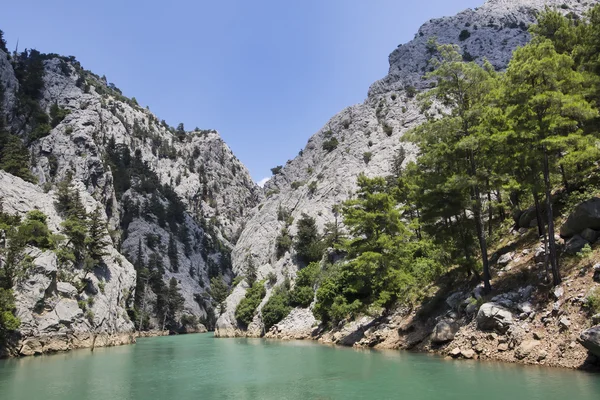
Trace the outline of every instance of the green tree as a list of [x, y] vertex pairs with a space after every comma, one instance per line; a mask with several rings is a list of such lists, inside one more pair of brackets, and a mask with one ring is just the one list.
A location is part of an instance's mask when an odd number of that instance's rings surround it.
[[100, 208], [98, 205], [91, 214], [90, 212], [87, 223], [88, 227], [88, 233], [86, 239], [85, 239], [87, 254], [96, 264], [101, 264], [103, 256], [107, 255], [106, 249], [110, 243], [106, 240], [107, 235], [106, 224], [102, 217], [102, 213]]
[[[185, 298], [181, 295], [177, 280], [176, 278], [172, 277], [169, 282], [167, 294], [167, 312], [166, 316], [167, 326], [171, 329], [175, 329], [177, 325], [176, 317], [179, 312], [183, 310]], [[163, 321], [163, 331], [166, 324]]]
[[308, 264], [315, 261], [319, 261], [322, 257], [324, 249], [324, 244], [318, 230], [315, 219], [306, 214], [303, 213], [297, 224], [297, 232], [294, 244], [294, 251], [295, 249], [297, 259], [304, 264]]
[[453, 174], [447, 176], [447, 182], [455, 187], [455, 193], [463, 196], [467, 193], [470, 200], [467, 205], [472, 214], [483, 265], [483, 279], [486, 291], [491, 290], [489, 265], [483, 215], [482, 189], [488, 181], [485, 164], [489, 155], [488, 146], [489, 135], [481, 129], [483, 112], [487, 103], [487, 98], [496, 78], [493, 67], [488, 63], [481, 67], [473, 62], [465, 63], [456, 46], [450, 45], [438, 45], [439, 58], [435, 63], [435, 70], [426, 77], [436, 80], [436, 87], [422, 97], [425, 106], [439, 100], [448, 110], [438, 118], [432, 119], [415, 129], [407, 138], [419, 145], [420, 157], [419, 161], [426, 162], [435, 166], [436, 162], [442, 161], [455, 166], [451, 170]]
[[285, 318], [290, 312], [292, 308], [289, 305], [289, 293], [285, 286], [277, 286], [274, 290], [271, 296], [261, 310], [262, 319], [265, 327], [265, 331], [269, 331], [271, 327]]
[[244, 274], [247, 284], [251, 287], [253, 286], [257, 279], [257, 268], [251, 255], [249, 253], [246, 258], [246, 262]]
[[258, 306], [266, 294], [266, 290], [262, 282], [255, 282], [247, 291], [245, 297], [240, 302], [236, 308], [235, 313], [235, 318], [241, 326], [246, 327], [252, 322]]
[[507, 108], [506, 112], [511, 129], [510, 134], [514, 136], [512, 143], [521, 149], [528, 149], [539, 162], [536, 172], [542, 174], [548, 225], [548, 235], [549, 255], [554, 285], [560, 284], [561, 280], [558, 262], [553, 215], [551, 174], [558, 168], [560, 154], [569, 151], [569, 158], [582, 162], [588, 157], [596, 157], [597, 151], [593, 151], [593, 141], [583, 128], [585, 122], [597, 117], [598, 113], [585, 98], [586, 79], [584, 75], [574, 69], [574, 60], [566, 54], [559, 54], [550, 40], [538, 38], [528, 45], [516, 50], [507, 70], [505, 83]]
[[170, 261], [171, 269], [174, 272], [178, 272], [179, 268], [178, 256], [177, 245], [174, 238], [173, 234], [170, 234], [169, 238], [168, 247], [167, 253]]
[[211, 277], [210, 286], [210, 294], [214, 302], [214, 306], [219, 307], [219, 316], [226, 310], [225, 306], [225, 301], [229, 293], [229, 288], [225, 283], [223, 279], [222, 275]]

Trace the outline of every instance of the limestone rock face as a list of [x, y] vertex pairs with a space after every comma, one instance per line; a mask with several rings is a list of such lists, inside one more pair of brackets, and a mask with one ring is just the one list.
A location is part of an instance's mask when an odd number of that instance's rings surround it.
[[[54, 232], [60, 232], [61, 219], [54, 209], [53, 189], [68, 176], [72, 176], [75, 187], [86, 199], [88, 212], [99, 206], [114, 236], [108, 258], [112, 260], [107, 271], [88, 278], [87, 289], [95, 296], [94, 304], [78, 317], [83, 321], [91, 319], [97, 324], [109, 324], [103, 314], [120, 315], [110, 327], [111, 334], [130, 331], [132, 326], [126, 311], [132, 304], [115, 309], [114, 303], [134, 298], [136, 274], [130, 263], [141, 261], [147, 266], [151, 258], [164, 269], [163, 280], [176, 279], [185, 301], [183, 314], [198, 317], [210, 327], [214, 327], [213, 304], [209, 290], [211, 277], [221, 275], [227, 283], [233, 279], [230, 253], [248, 216], [262, 197], [262, 191], [252, 180], [247, 170], [215, 130], [176, 131], [132, 99], [125, 98], [118, 89], [93, 73], [83, 70], [80, 64], [72, 59], [55, 56], [44, 58], [44, 85], [39, 102], [42, 109], [48, 113], [54, 104], [67, 111], [66, 117], [50, 130], [48, 135], [28, 144], [32, 157], [32, 171], [39, 184], [26, 186], [40, 194], [30, 196], [19, 193], [21, 182], [15, 186], [10, 175], [4, 174], [1, 179], [8, 181], [0, 189], [0, 196], [14, 199], [7, 209], [22, 214], [36, 207], [49, 216], [49, 227]], [[47, 289], [50, 283], [59, 297], [82, 302], [76, 285], [54, 279], [61, 271], [51, 271], [51, 264], [47, 260], [38, 262], [46, 269], [37, 268], [27, 282], [32, 287], [14, 288], [22, 310], [32, 309], [36, 291]], [[16, 96], [19, 84], [8, 56], [0, 50], [0, 79], [4, 92], [2, 111], [13, 132], [26, 137], [31, 127], [23, 123], [23, 117], [16, 106]], [[156, 294], [149, 290], [146, 309], [150, 314], [150, 328], [161, 329], [162, 323], [156, 316]], [[168, 218], [173, 209], [182, 208], [182, 218], [175, 226], [156, 212], [157, 203]], [[135, 162], [142, 171], [138, 176], [127, 176], [119, 166], [122, 160], [129, 163]], [[46, 307], [40, 317], [47, 328], [54, 326], [56, 313], [45, 313]], [[34, 336], [42, 333], [28, 327], [29, 316], [23, 315], [23, 329]], [[123, 294], [109, 285], [108, 278], [121, 283]], [[101, 290], [97, 282], [105, 280], [107, 285]], [[125, 281], [120, 277], [126, 269], [128, 276]], [[120, 157], [117, 163], [112, 157], [116, 154]], [[175, 249], [167, 255], [170, 244]], [[87, 337], [79, 343], [89, 343]]]
[[[294, 277], [298, 267], [289, 251], [278, 260], [275, 249], [276, 239], [287, 222], [278, 219], [278, 211], [285, 208], [297, 222], [304, 212], [315, 219], [321, 232], [326, 223], [337, 220], [331, 208], [351, 197], [356, 190], [356, 177], [363, 172], [369, 177], [389, 175], [400, 148], [404, 150], [403, 162], [414, 159], [416, 149], [412, 145], [398, 141], [405, 133], [425, 120], [415, 97], [415, 92], [428, 89], [429, 82], [421, 79], [432, 56], [427, 44], [430, 39], [437, 38], [438, 43], [453, 43], [459, 45], [464, 55], [477, 61], [489, 60], [498, 69], [505, 68], [515, 48], [528, 42], [530, 38], [526, 28], [535, 21], [535, 13], [547, 6], [559, 6], [564, 3], [576, 14], [588, 7], [575, 0], [491, 0], [475, 10], [467, 10], [455, 16], [432, 20], [423, 25], [413, 40], [398, 47], [389, 57], [390, 68], [387, 76], [373, 84], [364, 103], [349, 107], [337, 114], [309, 139], [305, 148], [293, 160], [289, 160], [281, 170], [267, 182], [264, 189], [266, 198], [248, 219], [232, 254], [233, 268], [236, 273], [243, 271], [247, 258], [252, 257], [259, 270], [259, 278], [263, 278], [271, 272], [275, 274], [280, 285], [286, 276]], [[239, 329], [229, 317], [223, 317], [218, 324], [230, 330]], [[293, 223], [288, 230], [293, 237], [296, 233], [296, 227]], [[467, 36], [465, 40], [458, 39]]]
[[[27, 277], [18, 282], [14, 288], [16, 301], [17, 315], [21, 322], [20, 330], [21, 340], [16, 350], [20, 354], [25, 355], [72, 349], [90, 344], [94, 337], [103, 337], [96, 345], [110, 345], [119, 342], [131, 342], [130, 336], [133, 332], [133, 325], [126, 312], [130, 295], [135, 289], [136, 277], [134, 267], [110, 244], [106, 250], [107, 254], [103, 259], [106, 267], [94, 274], [87, 274], [82, 270], [75, 270], [60, 274], [56, 256], [52, 251], [42, 252], [35, 248], [28, 248], [27, 252], [32, 259], [32, 266]], [[47, 214], [49, 228], [55, 232], [59, 232], [62, 219], [54, 209], [54, 192], [45, 193], [38, 187], [0, 170], [0, 194], [4, 212], [21, 215], [35, 208]], [[88, 211], [92, 211], [97, 203], [95, 199], [86, 192], [82, 191], [82, 201]], [[92, 295], [91, 287], [96, 288]], [[87, 300], [93, 297], [93, 302]], [[97, 290], [100, 285], [103, 289]]]

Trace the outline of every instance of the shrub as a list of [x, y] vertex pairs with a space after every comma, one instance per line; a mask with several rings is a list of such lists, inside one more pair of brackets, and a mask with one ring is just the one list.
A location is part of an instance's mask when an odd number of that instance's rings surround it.
[[464, 41], [468, 39], [471, 35], [470, 31], [466, 29], [465, 29], [461, 31], [459, 35], [459, 39], [460, 41]]
[[290, 248], [292, 244], [292, 239], [287, 228], [283, 227], [279, 235], [276, 239], [276, 255], [278, 260], [281, 259]]
[[317, 189], [317, 181], [311, 181], [308, 186], [308, 190], [311, 195], [315, 193]]
[[246, 293], [245, 297], [240, 302], [236, 308], [235, 313], [235, 317], [239, 324], [246, 327], [252, 322], [256, 309], [266, 294], [265, 288], [262, 282], [256, 282]]
[[267, 332], [271, 327], [285, 318], [291, 310], [291, 308], [288, 304], [288, 292], [284, 287], [280, 286], [274, 290], [274, 292], [262, 309], [262, 319], [264, 323]]
[[339, 144], [339, 142], [337, 138], [333, 137], [323, 142], [322, 148], [328, 153], [329, 153], [336, 149]]
[[405, 87], [405, 91], [408, 98], [413, 98], [416, 96], [417, 92], [416, 88], [414, 86], [410, 85]]
[[296, 190], [297, 189], [303, 186], [306, 183], [303, 181], [293, 181], [291, 185], [292, 189]]
[[294, 248], [296, 252], [299, 261], [303, 263], [308, 264], [314, 261], [317, 261], [321, 259], [324, 248], [322, 240], [317, 228], [315, 219], [303, 213], [301, 218], [298, 222], [296, 240], [294, 244]]
[[372, 157], [372, 152], [367, 152], [363, 153], [363, 159], [366, 164], [368, 164], [370, 161]]
[[271, 168], [272, 175], [277, 175], [281, 173], [283, 167], [280, 165], [273, 168]]
[[388, 124], [384, 124], [383, 126], [383, 130], [385, 134], [389, 137], [390, 136], [392, 136], [393, 132], [393, 127], [389, 126]]
[[596, 288], [587, 296], [586, 301], [586, 306], [590, 311], [593, 315], [594, 314], [600, 313], [600, 288]]

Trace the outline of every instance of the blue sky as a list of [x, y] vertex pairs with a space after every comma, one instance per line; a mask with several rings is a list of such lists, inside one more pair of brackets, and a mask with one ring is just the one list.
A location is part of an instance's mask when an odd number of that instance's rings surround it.
[[387, 57], [398, 45], [411, 40], [421, 24], [429, 19], [454, 14], [466, 8], [480, 6], [485, 0], [433, 0], [411, 1], [389, 0], [282, 0], [146, 1], [18, 0], [3, 4], [0, 25], [11, 49], [19, 42], [19, 48], [36, 48], [41, 51], [75, 56], [85, 68], [105, 76], [125, 93], [174, 126], [183, 121], [186, 128], [217, 129], [257, 182], [270, 174], [270, 169], [295, 157], [310, 137], [334, 115], [346, 107], [364, 101], [370, 84], [386, 75], [388, 68]]

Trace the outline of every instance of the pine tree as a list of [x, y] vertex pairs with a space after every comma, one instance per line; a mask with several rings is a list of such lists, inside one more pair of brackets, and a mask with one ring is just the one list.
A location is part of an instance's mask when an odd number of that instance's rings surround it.
[[324, 244], [318, 230], [315, 219], [306, 214], [303, 213], [297, 224], [297, 232], [294, 243], [294, 248], [297, 257], [300, 262], [306, 265], [315, 261], [319, 261], [322, 257], [324, 249]]
[[225, 301], [229, 293], [229, 288], [225, 283], [223, 279], [222, 275], [211, 277], [210, 284], [210, 290], [209, 292], [214, 302], [214, 306], [219, 308], [219, 315], [225, 313]]
[[[413, 131], [407, 138], [419, 144], [420, 150], [419, 162], [423, 165], [427, 164], [434, 168], [435, 173], [445, 174], [445, 185], [453, 187], [452, 191], [460, 196], [460, 201], [473, 215], [472, 219], [479, 244], [483, 267], [483, 280], [486, 291], [491, 290], [486, 234], [483, 219], [482, 189], [489, 178], [485, 173], [487, 169], [485, 165], [489, 153], [488, 135], [481, 130], [482, 114], [495, 79], [493, 67], [487, 62], [483, 68], [473, 62], [465, 64], [455, 45], [442, 45], [438, 46], [439, 58], [435, 63], [435, 70], [426, 77], [436, 79], [436, 87], [423, 96], [424, 106], [430, 105], [435, 100], [440, 101], [449, 110], [438, 118], [430, 120]], [[448, 164], [444, 168], [440, 168], [440, 163]]]
[[[549, 258], [552, 270], [553, 284], [558, 285], [561, 281], [556, 244], [554, 237], [555, 233], [553, 217], [552, 188], [551, 174], [558, 169], [559, 155], [567, 150], [572, 152], [579, 148], [590, 149], [590, 138], [582, 128], [585, 122], [599, 115], [585, 98], [585, 77], [573, 68], [575, 64], [570, 56], [559, 54], [549, 40], [537, 37], [532, 43], [515, 51], [506, 73], [506, 97], [508, 106], [507, 113], [511, 127], [517, 140], [513, 143], [523, 150], [529, 151], [538, 161], [536, 173], [542, 175], [548, 227]], [[588, 152], [576, 152], [578, 157], [595, 156], [598, 151]]]
[[87, 221], [88, 229], [88, 234], [86, 238], [86, 243], [87, 255], [97, 264], [102, 262], [102, 257], [106, 255], [106, 249], [109, 244], [106, 238], [107, 233], [106, 228], [106, 224], [102, 218], [101, 211], [98, 205], [93, 212], [89, 216]]
[[252, 257], [249, 253], [246, 257], [246, 264], [244, 274], [245, 272], [245, 280], [249, 287], [253, 286], [257, 279], [257, 269]]
[[175, 240], [173, 234], [170, 234], [169, 238], [168, 249], [168, 256], [170, 261], [171, 269], [174, 272], [178, 272], [179, 270], [178, 256], [177, 245]]

